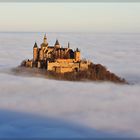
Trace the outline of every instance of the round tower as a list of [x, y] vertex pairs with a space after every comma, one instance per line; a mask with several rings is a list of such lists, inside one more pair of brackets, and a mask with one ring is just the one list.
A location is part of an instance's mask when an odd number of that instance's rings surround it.
[[55, 48], [60, 48], [61, 47], [58, 40], [56, 38], [55, 46], [54, 44]]
[[44, 60], [44, 52], [42, 48], [39, 52], [39, 60]]
[[38, 47], [36, 41], [33, 48], [33, 60], [34, 62], [38, 60]]
[[46, 34], [44, 35], [43, 44], [42, 42], [41, 47], [43, 50], [48, 47], [48, 44]]
[[75, 52], [74, 53], [74, 57], [76, 62], [80, 61], [80, 52], [78, 48], [77, 48]]

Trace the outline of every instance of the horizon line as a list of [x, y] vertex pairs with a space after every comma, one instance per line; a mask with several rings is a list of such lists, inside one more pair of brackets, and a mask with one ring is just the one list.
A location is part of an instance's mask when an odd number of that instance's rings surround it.
[[135, 34], [139, 34], [140, 32], [140, 31], [136, 32], [128, 31], [123, 31], [121, 32], [117, 31], [119, 32], [115, 31], [110, 32], [112, 31], [75, 31], [77, 32], [73, 31], [55, 31], [57, 32], [53, 31], [47, 31], [49, 32], [41, 31], [0, 31], [0, 33], [125, 33], [123, 34], [128, 33], [132, 34], [130, 33]]
[[32, 2], [43, 3], [41, 2], [45, 3], [43, 2], [54, 3], [82, 3], [80, 2], [87, 3], [93, 2], [98, 3], [98, 2], [101, 3], [107, 3], [105, 2], [109, 3], [113, 3], [111, 2], [116, 3], [116, 2], [125, 3], [130, 3], [128, 2], [132, 3], [135, 2], [133, 3], [138, 2], [140, 2], [140, 0], [0, 0], [0, 2], [5, 3], [16, 2], [17, 3]]

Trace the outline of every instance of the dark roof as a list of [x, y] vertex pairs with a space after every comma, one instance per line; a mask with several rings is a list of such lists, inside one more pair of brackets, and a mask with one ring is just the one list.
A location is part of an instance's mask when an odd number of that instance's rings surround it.
[[68, 41], [68, 48], [70, 48], [70, 43]]
[[54, 48], [54, 46], [48, 46], [48, 48]]
[[47, 39], [46, 34], [44, 35], [44, 39]]
[[38, 47], [36, 42], [35, 41], [34, 48], [37, 48]]
[[56, 40], [55, 45], [60, 45], [58, 40]]
[[71, 49], [69, 49], [69, 52], [75, 52]]
[[76, 47], [76, 52], [80, 52], [81, 51], [77, 48]]
[[56, 50], [61, 50], [65, 51], [67, 48], [56, 48]]
[[49, 44], [42, 43], [41, 46], [47, 46]]

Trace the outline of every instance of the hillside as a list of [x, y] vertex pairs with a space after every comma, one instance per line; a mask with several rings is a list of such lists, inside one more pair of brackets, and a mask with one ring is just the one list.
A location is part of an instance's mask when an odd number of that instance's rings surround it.
[[117, 83], [127, 83], [126, 80], [118, 76], [113, 73], [112, 73], [106, 69], [106, 67], [100, 64], [95, 64], [91, 63], [88, 69], [88, 70], [76, 72], [73, 72], [61, 74], [53, 72], [49, 72], [46, 74], [48, 74], [54, 78], [55, 79], [65, 80], [74, 81], [81, 81], [85, 80], [96, 81], [109, 81]]
[[126, 80], [122, 78], [107, 70], [106, 67], [100, 64], [95, 64], [91, 63], [88, 68], [88, 70], [75, 72], [59, 73], [54, 72], [52, 71], [48, 71], [45, 69], [32, 68], [28, 68], [23, 65], [21, 64], [22, 65], [14, 69], [13, 70], [14, 74], [29, 76], [37, 76], [45, 78], [60, 80], [77, 81], [108, 81], [116, 83], [120, 83], [125, 84], [128, 82]]

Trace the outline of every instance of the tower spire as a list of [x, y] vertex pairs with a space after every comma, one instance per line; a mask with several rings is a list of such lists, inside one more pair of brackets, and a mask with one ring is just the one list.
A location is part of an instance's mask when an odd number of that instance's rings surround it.
[[70, 48], [70, 43], [68, 41], [68, 48]]
[[44, 39], [48, 38], [46, 36], [46, 32], [44, 35]]
[[60, 45], [58, 39], [56, 39], [55, 45]]
[[38, 47], [36, 42], [35, 40], [34, 48], [37, 48]]
[[46, 44], [47, 44], [47, 39], [46, 34], [45, 32], [43, 43]]
[[59, 42], [57, 38], [54, 46], [56, 47], [54, 48], [60, 48], [61, 47]]

